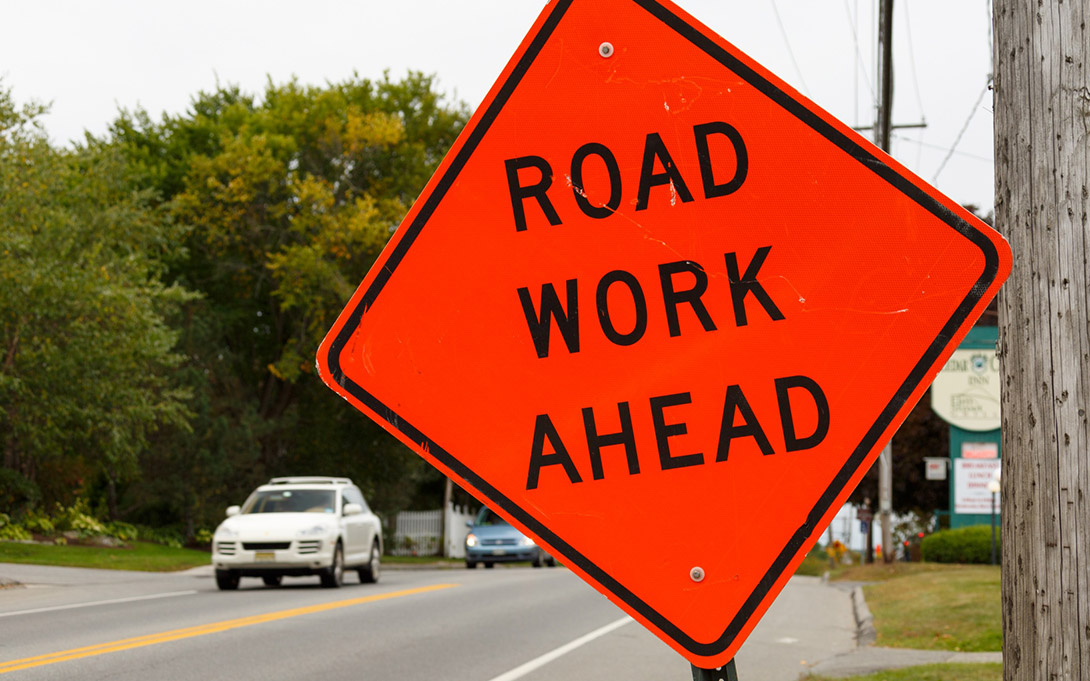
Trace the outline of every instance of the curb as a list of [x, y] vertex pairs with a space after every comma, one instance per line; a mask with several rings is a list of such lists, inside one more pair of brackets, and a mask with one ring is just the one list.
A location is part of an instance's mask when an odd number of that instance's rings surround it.
[[857, 586], [852, 590], [851, 599], [852, 597], [853, 610], [857, 627], [856, 637], [858, 646], [868, 646], [873, 644], [876, 640], [876, 630], [873, 623], [873, 617], [865, 601], [862, 588], [861, 586]]

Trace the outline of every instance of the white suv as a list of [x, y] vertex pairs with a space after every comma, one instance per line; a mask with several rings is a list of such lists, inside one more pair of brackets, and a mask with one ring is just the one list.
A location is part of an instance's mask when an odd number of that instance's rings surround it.
[[378, 582], [383, 544], [380, 521], [369, 508], [360, 490], [348, 478], [306, 477], [274, 478], [254, 491], [242, 506], [231, 506], [226, 511], [227, 518], [214, 533], [212, 559], [218, 587], [222, 590], [237, 590], [241, 577], [261, 577], [267, 586], [279, 585], [283, 576], [319, 575], [323, 587], [334, 588], [341, 586], [345, 568], [357, 570], [361, 582]]

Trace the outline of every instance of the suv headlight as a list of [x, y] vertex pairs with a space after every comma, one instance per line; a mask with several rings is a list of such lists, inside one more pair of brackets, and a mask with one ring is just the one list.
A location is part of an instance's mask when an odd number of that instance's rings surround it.
[[520, 541], [520, 544], [524, 546], [534, 546], [535, 542], [529, 537], [523, 536]]
[[298, 531], [297, 536], [304, 537], [317, 537], [322, 536], [328, 533], [330, 529], [327, 525], [319, 524], [311, 527]]
[[477, 538], [474, 534], [470, 533], [466, 536], [465, 542], [467, 547], [473, 547], [477, 546], [478, 542]]
[[214, 532], [214, 539], [233, 539], [239, 537], [239, 532], [231, 527], [221, 526]]

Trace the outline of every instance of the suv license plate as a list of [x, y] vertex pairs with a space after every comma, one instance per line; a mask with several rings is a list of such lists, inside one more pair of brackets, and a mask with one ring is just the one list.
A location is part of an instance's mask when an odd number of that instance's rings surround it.
[[269, 562], [274, 561], [275, 557], [275, 553], [270, 551], [266, 552], [255, 552], [255, 561], [260, 562]]

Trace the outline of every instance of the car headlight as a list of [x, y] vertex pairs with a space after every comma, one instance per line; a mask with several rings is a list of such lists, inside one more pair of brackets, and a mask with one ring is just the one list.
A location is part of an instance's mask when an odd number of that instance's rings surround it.
[[313, 537], [322, 536], [329, 532], [329, 526], [322, 524], [318, 524], [306, 529], [300, 530], [297, 534], [297, 536], [304, 537]]
[[529, 537], [523, 536], [520, 541], [521, 546], [534, 546], [535, 542]]
[[470, 533], [466, 535], [465, 543], [467, 547], [473, 547], [477, 546], [478, 542], [477, 538], [474, 534]]
[[231, 527], [221, 526], [214, 532], [214, 539], [233, 539], [239, 537], [239, 532]]

